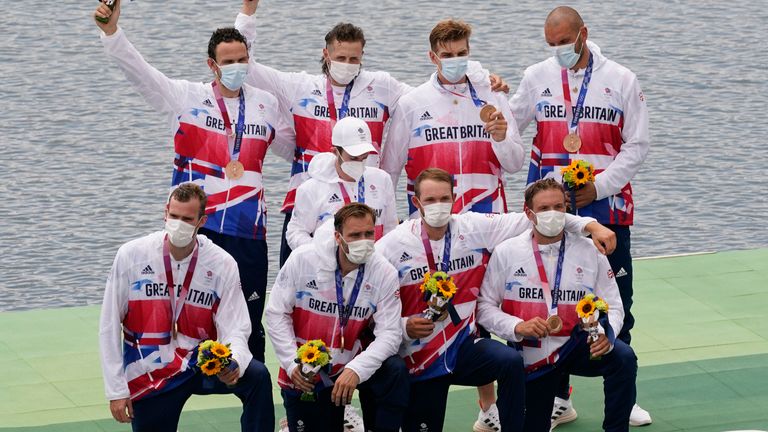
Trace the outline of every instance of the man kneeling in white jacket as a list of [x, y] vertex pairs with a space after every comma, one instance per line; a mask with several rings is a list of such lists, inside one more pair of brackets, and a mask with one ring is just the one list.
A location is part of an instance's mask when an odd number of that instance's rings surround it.
[[390, 176], [384, 171], [374, 167], [366, 166], [366, 158], [376, 151], [372, 143], [370, 130], [365, 121], [352, 117], [345, 117], [334, 126], [332, 136], [333, 152], [321, 153], [315, 156], [310, 163], [308, 170], [310, 178], [298, 188], [292, 217], [287, 227], [286, 239], [291, 249], [310, 243], [315, 230], [345, 204], [352, 202], [364, 203], [373, 209], [376, 217], [375, 228], [375, 241], [398, 225], [394, 191]]
[[[349, 203], [335, 213], [334, 220], [319, 227], [312, 242], [294, 250], [278, 274], [265, 314], [268, 331], [281, 367], [278, 380], [285, 406], [289, 429], [294, 432], [303, 424], [303, 430], [342, 430], [345, 405], [350, 403], [356, 388], [367, 388], [373, 396], [372, 404], [363, 404], [363, 415], [368, 428], [380, 431], [397, 431], [400, 427], [410, 391], [408, 375], [403, 360], [396, 354], [402, 338], [400, 318], [401, 308], [397, 270], [385, 259], [373, 250], [375, 215], [371, 208], [362, 203]], [[329, 370], [310, 379], [304, 376], [296, 362], [297, 348], [308, 340], [322, 339], [329, 349], [332, 364]], [[375, 340], [365, 347], [361, 336], [373, 323]], [[315, 392], [316, 402], [307, 402], [301, 400], [301, 392]]]

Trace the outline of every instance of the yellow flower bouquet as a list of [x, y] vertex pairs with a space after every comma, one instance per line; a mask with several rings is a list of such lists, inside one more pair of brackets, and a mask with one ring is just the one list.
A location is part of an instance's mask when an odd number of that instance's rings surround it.
[[598, 320], [601, 313], [607, 313], [609, 308], [608, 303], [594, 294], [592, 293], [588, 293], [579, 301], [576, 307], [576, 311], [579, 317], [582, 321], [582, 328], [588, 333], [589, 343], [596, 342], [599, 336], [598, 327]]
[[424, 317], [433, 321], [443, 321], [450, 313], [453, 323], [458, 325], [457, 320], [460, 322], [458, 315], [453, 307], [451, 301], [456, 293], [457, 289], [453, 278], [444, 272], [438, 271], [433, 274], [428, 272], [419, 288], [424, 295], [424, 300], [428, 303], [428, 308], [424, 310]]
[[[329, 365], [331, 358], [330, 352], [323, 340], [317, 339], [308, 341], [297, 349], [297, 355], [295, 362], [299, 364], [301, 375], [308, 381], [314, 381], [317, 375], [321, 370]], [[304, 392], [300, 399], [303, 401], [316, 401], [314, 392]]]
[[232, 354], [228, 344], [223, 344], [217, 341], [211, 340], [205, 340], [199, 344], [198, 348], [197, 363], [201, 371], [204, 375], [211, 376], [217, 375], [223, 370], [236, 363], [232, 358]]
[[569, 189], [578, 189], [587, 183], [595, 181], [594, 171], [594, 167], [588, 162], [584, 160], [574, 160], [567, 166], [560, 169], [563, 177], [563, 182], [567, 185]]
[[570, 198], [570, 207], [569, 212], [573, 214], [577, 214], [576, 210], [576, 196], [575, 191], [583, 187], [590, 182], [594, 182], [595, 178], [594, 171], [594, 167], [588, 162], [584, 160], [573, 160], [568, 166], [561, 168], [562, 177]]

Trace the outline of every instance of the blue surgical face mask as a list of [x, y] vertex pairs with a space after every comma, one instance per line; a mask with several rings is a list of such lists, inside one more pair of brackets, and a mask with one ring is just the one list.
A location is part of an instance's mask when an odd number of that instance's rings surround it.
[[219, 66], [221, 73], [220, 80], [222, 85], [228, 89], [234, 91], [240, 89], [246, 77], [248, 70], [248, 63], [234, 63], [223, 66]]
[[578, 61], [583, 50], [583, 43], [580, 51], [576, 54], [575, 49], [575, 45], [580, 37], [581, 33], [580, 31], [574, 43], [566, 44], [553, 47], [554, 55], [561, 67], [568, 69], [572, 68]]
[[456, 83], [462, 80], [466, 74], [468, 62], [468, 56], [461, 57], [445, 58], [440, 59], [441, 67], [441, 73], [444, 78], [451, 83]]

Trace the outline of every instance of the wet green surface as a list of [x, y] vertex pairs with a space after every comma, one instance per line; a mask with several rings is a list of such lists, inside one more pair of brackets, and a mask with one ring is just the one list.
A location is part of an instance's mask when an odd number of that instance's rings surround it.
[[[654, 424], [643, 428], [643, 432], [690, 431], [720, 431], [740, 429], [768, 429], [768, 264], [768, 249], [635, 261], [635, 313], [638, 323], [633, 333], [633, 345], [639, 357], [638, 402], [652, 413]], [[112, 421], [104, 398], [98, 356], [98, 306], [0, 313], [0, 431], [125, 431], [131, 428]], [[181, 418], [180, 431], [239, 431], [239, 401], [233, 396], [201, 396], [190, 399]], [[574, 402], [580, 417], [577, 421], [558, 427], [558, 431], [598, 431], [602, 421], [602, 395], [600, 379], [573, 378]], [[469, 431], [477, 415], [477, 395], [475, 389], [456, 388], [450, 394], [445, 431]], [[267, 364], [275, 379], [278, 366], [270, 350]], [[276, 384], [274, 394], [278, 419], [283, 413]]]

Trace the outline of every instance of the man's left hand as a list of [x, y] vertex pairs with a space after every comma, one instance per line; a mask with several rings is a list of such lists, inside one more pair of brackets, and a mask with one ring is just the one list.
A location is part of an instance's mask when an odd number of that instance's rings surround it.
[[224, 382], [223, 383], [231, 386], [236, 384], [240, 376], [239, 371], [239, 367], [235, 367], [234, 369], [230, 369], [226, 368], [224, 369], [217, 375], [220, 381]]
[[590, 355], [593, 357], [599, 357], [607, 353], [611, 349], [611, 344], [605, 334], [599, 334], [598, 339], [590, 344]]
[[577, 209], [582, 208], [592, 203], [596, 198], [596, 189], [593, 182], [587, 182], [586, 184], [575, 192], [576, 204]]
[[497, 110], [491, 115], [491, 119], [484, 127], [486, 132], [492, 137], [495, 142], [500, 142], [505, 140], [508, 126], [507, 120], [504, 117], [501, 111]]
[[499, 76], [495, 74], [489, 74], [491, 90], [494, 92], [503, 92], [508, 94], [510, 90], [509, 85]]
[[605, 255], [610, 255], [615, 250], [616, 244], [616, 236], [613, 231], [597, 222], [591, 222], [586, 225], [585, 229], [591, 236], [593, 243], [600, 252]]
[[337, 407], [351, 403], [353, 394], [360, 381], [360, 379], [356, 372], [348, 368], [345, 368], [335, 382], [332, 392], [332, 401]]

